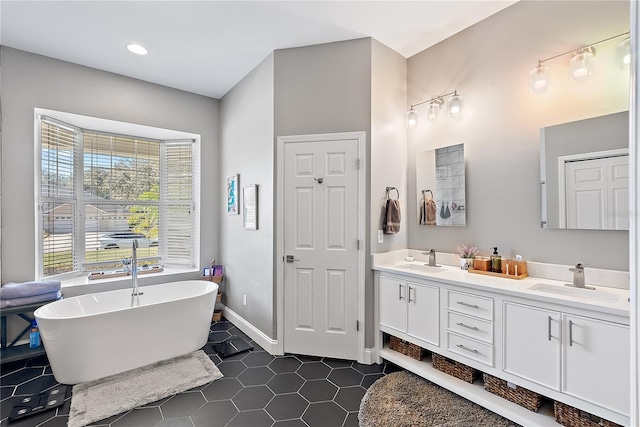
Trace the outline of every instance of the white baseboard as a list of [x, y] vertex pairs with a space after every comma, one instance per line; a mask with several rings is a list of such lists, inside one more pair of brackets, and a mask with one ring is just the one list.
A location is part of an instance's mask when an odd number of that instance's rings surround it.
[[224, 317], [232, 323], [244, 333], [264, 349], [264, 350], [273, 355], [282, 355], [278, 351], [278, 344], [277, 340], [273, 340], [242, 317], [221, 303], [216, 304], [222, 308]]
[[377, 352], [374, 348], [365, 348], [363, 353], [362, 355], [364, 359], [358, 362], [364, 364], [369, 364], [380, 363], [379, 360]]

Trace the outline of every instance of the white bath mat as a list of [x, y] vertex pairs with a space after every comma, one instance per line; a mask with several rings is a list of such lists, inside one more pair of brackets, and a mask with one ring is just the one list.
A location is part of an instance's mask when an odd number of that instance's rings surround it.
[[203, 351], [199, 350], [193, 353], [153, 364], [86, 383], [79, 384], [73, 387], [68, 427], [81, 427], [126, 411], [211, 382], [223, 376], [216, 366]]

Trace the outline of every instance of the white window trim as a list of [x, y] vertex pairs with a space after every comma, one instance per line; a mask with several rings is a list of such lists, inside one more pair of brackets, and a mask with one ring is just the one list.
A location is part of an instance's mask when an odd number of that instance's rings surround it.
[[[123, 135], [134, 135], [138, 137], [159, 140], [194, 140], [193, 151], [193, 166], [194, 174], [192, 199], [194, 212], [193, 257], [194, 266], [184, 266], [171, 269], [173, 273], [181, 271], [186, 272], [199, 271], [198, 265], [200, 258], [200, 178], [201, 174], [200, 159], [200, 152], [201, 136], [196, 134], [130, 123], [92, 117], [39, 108], [34, 108], [34, 160], [35, 164], [34, 171], [34, 205], [38, 211], [40, 208], [40, 179], [42, 171], [41, 166], [40, 121], [43, 115], [64, 123], [69, 123], [74, 127], [93, 130], [98, 129], [102, 132]], [[37, 254], [35, 277], [41, 278], [43, 258], [43, 243], [39, 232], [42, 228], [41, 215], [35, 214], [35, 221], [35, 246]], [[76, 271], [55, 276], [55, 278], [64, 281], [86, 275], [82, 272]], [[95, 282], [107, 283], [108, 279]], [[84, 216], [81, 212], [77, 213]]]

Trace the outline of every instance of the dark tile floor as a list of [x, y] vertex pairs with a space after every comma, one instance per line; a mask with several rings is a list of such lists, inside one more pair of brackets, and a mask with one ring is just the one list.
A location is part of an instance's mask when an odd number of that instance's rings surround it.
[[[351, 361], [295, 355], [271, 356], [227, 320], [212, 324], [208, 344], [203, 348], [225, 376], [207, 385], [178, 394], [93, 424], [96, 427], [258, 427], [266, 426], [283, 427], [309, 426], [314, 427], [341, 427], [358, 426], [357, 416], [360, 402], [368, 387], [377, 379], [399, 368], [392, 365], [363, 365]], [[15, 400], [22, 396], [48, 389], [57, 385], [45, 356], [28, 360], [3, 364], [0, 371], [1, 427], [63, 427], [67, 425], [71, 397], [70, 388], [64, 405], [59, 408], [11, 422], [7, 418]], [[241, 336], [254, 346], [253, 350], [222, 359], [213, 350], [211, 343], [219, 342], [233, 336]]]

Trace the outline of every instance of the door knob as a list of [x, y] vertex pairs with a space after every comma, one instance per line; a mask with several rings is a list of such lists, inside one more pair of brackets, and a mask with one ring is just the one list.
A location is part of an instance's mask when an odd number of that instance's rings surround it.
[[286, 262], [291, 263], [297, 261], [299, 261], [299, 259], [295, 259], [294, 256], [295, 255], [286, 255]]

